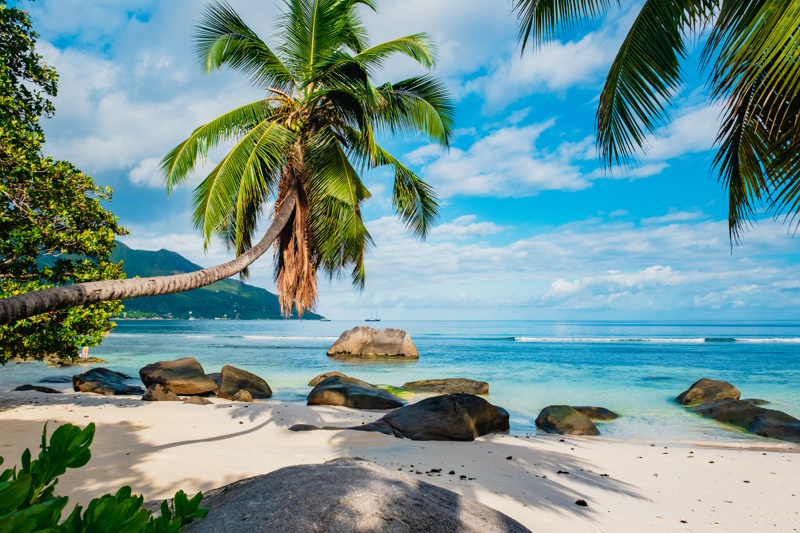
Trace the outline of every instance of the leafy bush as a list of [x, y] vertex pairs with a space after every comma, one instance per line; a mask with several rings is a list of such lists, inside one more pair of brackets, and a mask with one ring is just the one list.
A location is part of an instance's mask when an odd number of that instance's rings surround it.
[[[59, 524], [62, 512], [68, 503], [68, 497], [56, 495], [55, 490], [59, 477], [69, 468], [81, 468], [91, 457], [90, 449], [96, 426], [92, 423], [82, 430], [73, 424], [65, 424], [54, 430], [48, 446], [46, 437], [47, 427], [45, 423], [38, 459], [31, 460], [31, 452], [27, 448], [22, 455], [20, 468], [6, 469], [0, 475], [0, 531], [12, 533], [46, 532], [51, 533], [109, 532], [122, 533], [177, 533], [194, 520], [205, 517], [209, 510], [199, 508], [202, 497], [200, 492], [190, 500], [182, 490], [177, 493], [171, 503], [164, 501], [161, 506], [161, 516], [154, 518], [149, 510], [142, 508], [144, 497], [132, 495], [130, 486], [121, 487], [114, 496], [109, 494], [93, 499], [84, 511], [77, 505], [67, 519]], [[0, 456], [0, 466], [4, 462]]]

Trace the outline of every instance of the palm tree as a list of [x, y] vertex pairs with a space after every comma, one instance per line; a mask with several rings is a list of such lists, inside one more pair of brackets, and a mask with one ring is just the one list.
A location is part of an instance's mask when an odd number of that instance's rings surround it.
[[[732, 242], [740, 239], [742, 231], [753, 221], [758, 207], [763, 203], [777, 216], [783, 214], [792, 221], [800, 211], [800, 127], [798, 123], [800, 76], [800, 3], [790, 0], [645, 0], [611, 67], [601, 94], [595, 124], [599, 155], [606, 168], [634, 163], [637, 154], [647, 150], [647, 138], [669, 119], [669, 107], [682, 82], [682, 62], [688, 55], [687, 41], [693, 37], [705, 38], [700, 68], [706, 73], [710, 101], [723, 107], [722, 120], [716, 141], [718, 148], [713, 164], [729, 197], [729, 234]], [[584, 21], [604, 14], [616, 3], [611, 0], [515, 0], [514, 7], [519, 23], [519, 39], [524, 50], [527, 45], [537, 46]]]
[[[370, 196], [358, 172], [388, 165], [394, 171], [393, 204], [399, 216], [416, 236], [423, 239], [437, 219], [438, 203], [432, 188], [376, 142], [377, 134], [417, 133], [447, 148], [453, 133], [454, 108], [445, 86], [431, 75], [416, 76], [396, 83], [374, 84], [371, 77], [395, 54], [407, 55], [428, 71], [435, 66], [434, 48], [426, 34], [414, 34], [369, 47], [357, 5], [375, 9], [371, 0], [287, 0], [274, 50], [255, 34], [226, 2], [217, 1], [206, 7], [195, 35], [196, 55], [208, 73], [226, 66], [246, 74], [254, 85], [265, 90], [265, 98], [232, 110], [198, 128], [164, 158], [162, 165], [168, 190], [180, 185], [210, 150], [224, 142], [233, 142], [233, 147], [194, 191], [194, 220], [207, 246], [215, 236], [222, 239], [238, 256], [231, 262], [193, 273], [153, 278], [118, 280], [57, 287], [0, 300], [0, 325], [61, 308], [96, 302], [175, 293], [198, 288], [239, 273], [247, 275], [247, 267], [274, 244], [276, 251], [275, 272], [282, 310], [287, 315], [295, 308], [299, 314], [315, 305], [318, 273], [334, 276], [349, 267], [355, 287], [363, 287], [365, 280], [364, 255], [373, 243], [361, 215], [361, 203]], [[258, 243], [251, 245], [266, 204], [275, 197], [272, 223]]]

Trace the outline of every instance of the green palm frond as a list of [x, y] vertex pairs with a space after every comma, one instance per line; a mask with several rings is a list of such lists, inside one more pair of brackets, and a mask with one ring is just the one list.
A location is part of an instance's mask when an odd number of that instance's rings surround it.
[[601, 159], [607, 167], [626, 162], [638, 151], [644, 148], [646, 138], [668, 119], [667, 106], [682, 82], [681, 61], [687, 55], [682, 31], [696, 16], [690, 2], [647, 0], [638, 15], [620, 48], [610, 69], [601, 95], [596, 117], [597, 144]]
[[194, 171], [199, 160], [205, 160], [209, 150], [217, 146], [222, 142], [229, 141], [242, 135], [258, 124], [272, 116], [273, 110], [268, 101], [264, 100], [259, 100], [232, 110], [198, 128], [184, 141], [169, 152], [161, 161], [161, 169], [165, 177], [168, 192], [185, 180], [188, 175]]
[[386, 84], [377, 89], [382, 100], [372, 114], [376, 125], [389, 130], [392, 134], [421, 132], [427, 137], [445, 147], [449, 146], [453, 136], [455, 117], [455, 107], [444, 84], [434, 77], [425, 75], [411, 78], [392, 84]]
[[296, 86], [296, 81], [283, 63], [272, 51], [242, 20], [227, 2], [218, 0], [205, 8], [194, 36], [195, 51], [197, 58], [207, 72], [218, 70], [224, 65], [244, 73], [256, 87], [275, 87], [290, 93]]
[[[232, 213], [236, 213], [237, 221], [241, 216], [238, 209], [240, 188], [245, 184], [256, 182], [264, 182], [256, 187], [251, 187], [251, 191], [258, 191], [262, 186], [272, 192], [276, 186], [274, 179], [285, 160], [287, 151], [294, 139], [294, 134], [276, 122], [263, 121], [238, 141], [232, 149], [195, 190], [194, 197], [195, 210], [194, 215], [195, 226], [202, 232], [206, 247], [211, 240], [230, 219]], [[257, 193], [252, 198], [262, 198]]]
[[611, 0], [514, 0], [513, 9], [517, 15], [519, 26], [518, 40], [522, 43], [523, 52], [529, 40], [535, 45], [540, 45], [545, 41], [557, 37], [562, 33], [573, 29], [584, 22], [605, 13], [613, 4], [618, 3]]
[[419, 33], [387, 41], [362, 51], [352, 58], [367, 69], [373, 69], [384, 65], [388, 58], [396, 54], [404, 55], [412, 59], [425, 69], [433, 69], [436, 64], [436, 49], [430, 37], [424, 33]]

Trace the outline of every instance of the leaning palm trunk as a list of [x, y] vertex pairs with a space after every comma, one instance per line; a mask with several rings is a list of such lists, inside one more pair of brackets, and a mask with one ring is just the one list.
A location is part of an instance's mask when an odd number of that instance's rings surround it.
[[92, 282], [57, 287], [31, 292], [0, 300], [0, 325], [7, 324], [46, 312], [50, 312], [74, 306], [90, 304], [103, 301], [112, 301], [177, 293], [203, 287], [241, 272], [266, 252], [292, 218], [296, 206], [297, 190], [292, 188], [276, 211], [273, 221], [263, 238], [253, 247], [230, 262], [194, 272], [177, 275]]

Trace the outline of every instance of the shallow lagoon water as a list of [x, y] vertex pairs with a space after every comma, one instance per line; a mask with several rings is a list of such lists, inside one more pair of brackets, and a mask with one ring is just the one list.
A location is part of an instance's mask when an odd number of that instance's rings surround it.
[[[274, 390], [276, 400], [304, 401], [309, 378], [334, 369], [370, 382], [398, 386], [411, 380], [446, 377], [467, 377], [490, 382], [490, 401], [512, 412], [512, 433], [531, 433], [539, 410], [549, 404], [598, 405], [620, 412], [622, 419], [599, 425], [604, 437], [645, 440], [760, 440], [690, 414], [671, 400], [700, 377], [730, 381], [742, 391], [743, 397], [768, 399], [774, 407], [800, 418], [800, 322], [733, 323], [702, 322], [603, 322], [383, 321], [372, 326], [408, 329], [420, 352], [419, 362], [343, 362], [328, 358], [324, 353], [342, 331], [364, 323], [348, 321], [121, 321], [100, 347], [91, 349], [91, 355], [108, 360], [108, 367], [135, 375], [141, 366], [154, 361], [189, 356], [197, 358], [208, 372], [218, 371], [225, 363], [241, 367], [264, 377]], [[34, 382], [47, 375], [74, 375], [75, 369], [48, 369], [42, 364], [11, 364], [0, 370], [0, 388]]]

